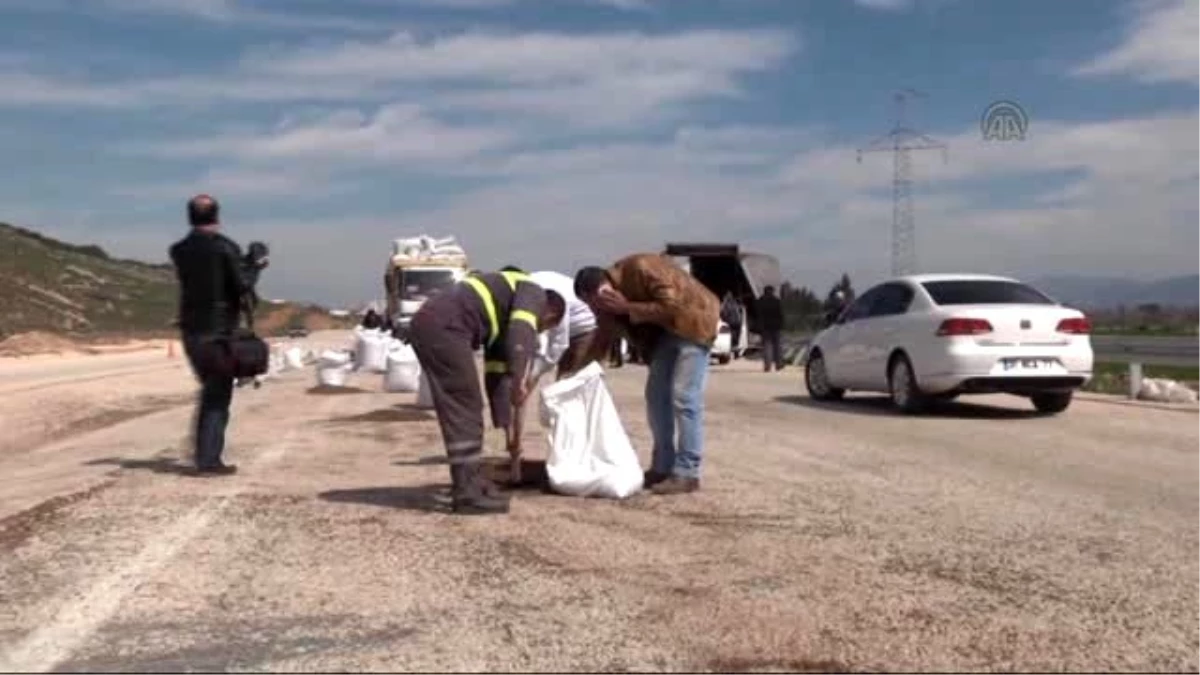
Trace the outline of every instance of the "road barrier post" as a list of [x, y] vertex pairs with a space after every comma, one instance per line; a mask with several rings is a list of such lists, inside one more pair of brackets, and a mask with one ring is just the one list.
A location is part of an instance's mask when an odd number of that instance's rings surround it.
[[1129, 399], [1137, 399], [1142, 387], [1143, 373], [1142, 364], [1139, 362], [1129, 362]]

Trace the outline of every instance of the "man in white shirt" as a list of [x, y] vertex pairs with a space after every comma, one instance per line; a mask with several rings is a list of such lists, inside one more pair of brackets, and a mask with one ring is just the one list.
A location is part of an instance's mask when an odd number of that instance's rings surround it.
[[[542, 333], [539, 337], [539, 351], [532, 361], [529, 370], [529, 383], [526, 391], [532, 392], [542, 377], [556, 369], [555, 380], [570, 376], [590, 363], [603, 357], [604, 353], [595, 353], [596, 347], [603, 349], [607, 346], [596, 339], [598, 324], [592, 310], [574, 294], [574, 278], [551, 270], [529, 274], [530, 280], [542, 288], [559, 294], [566, 300], [566, 315], [558, 325]], [[513, 462], [511, 475], [516, 482], [520, 481], [521, 438], [525, 420], [527, 398], [515, 409], [511, 429], [506, 429], [508, 449]], [[521, 271], [516, 267], [506, 269]]]

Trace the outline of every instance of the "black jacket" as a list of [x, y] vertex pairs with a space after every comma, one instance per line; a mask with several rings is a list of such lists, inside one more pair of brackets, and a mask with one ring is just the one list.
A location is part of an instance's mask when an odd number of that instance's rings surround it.
[[170, 254], [180, 286], [179, 322], [182, 332], [203, 334], [227, 333], [237, 328], [240, 309], [244, 298], [251, 289], [247, 278], [245, 262], [237, 244], [222, 234], [193, 231], [170, 248]]
[[759, 328], [761, 332], [770, 333], [781, 331], [783, 326], [783, 314], [780, 297], [776, 296], [764, 296], [758, 299], [757, 307]]

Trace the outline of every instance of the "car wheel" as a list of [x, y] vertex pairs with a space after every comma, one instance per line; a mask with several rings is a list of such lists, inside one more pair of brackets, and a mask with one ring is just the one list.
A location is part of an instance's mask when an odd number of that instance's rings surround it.
[[928, 399], [919, 389], [909, 359], [902, 354], [892, 360], [889, 370], [889, 386], [892, 403], [897, 409], [906, 414], [920, 413], [926, 406]]
[[1031, 398], [1033, 405], [1038, 412], [1046, 414], [1055, 414], [1065, 411], [1069, 406], [1073, 397], [1073, 392], [1068, 391], [1066, 392], [1050, 392], [1033, 394]]
[[846, 390], [831, 386], [828, 376], [823, 356], [819, 351], [809, 355], [805, 365], [805, 382], [808, 393], [813, 400], [826, 401], [840, 400], [844, 395]]

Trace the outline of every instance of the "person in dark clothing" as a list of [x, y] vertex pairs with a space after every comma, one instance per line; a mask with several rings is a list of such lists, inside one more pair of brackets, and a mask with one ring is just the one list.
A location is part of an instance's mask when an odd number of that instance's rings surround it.
[[760, 335], [762, 339], [763, 368], [765, 372], [770, 372], [773, 365], [776, 370], [783, 370], [783, 357], [780, 336], [783, 325], [783, 314], [781, 300], [777, 295], [773, 286], [765, 286], [762, 297], [757, 301], [757, 313]]
[[233, 474], [236, 466], [224, 464], [222, 460], [234, 382], [232, 377], [215, 373], [209, 364], [208, 356], [213, 341], [230, 336], [239, 325], [239, 315], [246, 305], [246, 295], [251, 287], [245, 273], [245, 262], [237, 244], [220, 233], [220, 207], [215, 199], [207, 195], [198, 195], [188, 202], [187, 209], [191, 232], [169, 249], [181, 290], [178, 320], [185, 352], [201, 388], [195, 432], [195, 464], [199, 474]]
[[262, 270], [269, 266], [269, 250], [266, 244], [256, 241], [249, 244], [247, 252], [243, 259], [243, 276], [247, 284], [247, 289], [244, 299], [247, 305], [247, 310], [252, 314], [256, 310], [259, 300], [257, 285]]
[[374, 309], [369, 309], [366, 313], [361, 324], [363, 328], [371, 330], [378, 329], [383, 325], [383, 320]]
[[730, 327], [731, 337], [731, 350], [736, 356], [740, 345], [740, 341], [743, 318], [742, 305], [737, 299], [731, 291], [727, 291], [722, 301], [720, 312], [720, 318]]
[[484, 347], [488, 394], [494, 421], [504, 421], [513, 407], [522, 404], [531, 389], [529, 378], [530, 365], [538, 350], [538, 333], [559, 324], [566, 311], [565, 298], [532, 282], [527, 275], [517, 272], [497, 272], [470, 276], [423, 303], [410, 324], [411, 342], [427, 380], [450, 463], [453, 511], [462, 514], [505, 514], [509, 508], [508, 499], [480, 472], [484, 435], [483, 401], [474, 351]]

